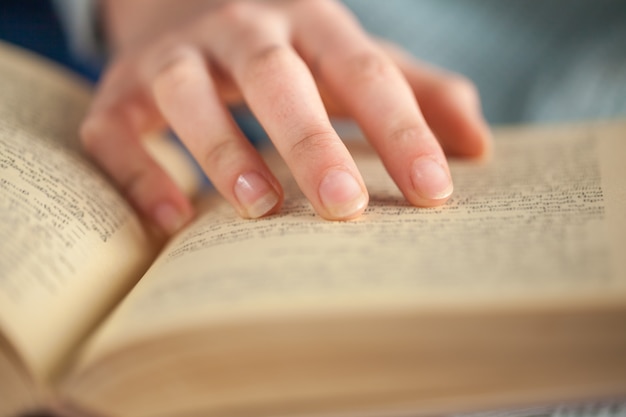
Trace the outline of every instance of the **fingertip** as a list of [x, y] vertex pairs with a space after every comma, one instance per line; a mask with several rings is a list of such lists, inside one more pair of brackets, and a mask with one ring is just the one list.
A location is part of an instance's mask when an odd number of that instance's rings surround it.
[[453, 183], [448, 169], [438, 161], [431, 157], [427, 156], [421, 156], [414, 161], [411, 166], [410, 178], [413, 189], [408, 199], [415, 205], [423, 207], [428, 207], [437, 206], [445, 203], [453, 193]]
[[150, 174], [136, 180], [135, 184], [126, 189], [126, 194], [130, 202], [135, 206], [139, 213], [147, 218], [147, 221], [153, 224], [161, 230], [166, 236], [170, 236], [176, 233], [186, 225], [194, 218], [195, 212], [193, 205], [187, 196], [181, 192], [166, 174], [160, 171], [154, 171]]
[[97, 159], [99, 154], [98, 149], [100, 144], [104, 142], [101, 138], [102, 126], [104, 121], [99, 112], [91, 110], [84, 118], [79, 127], [79, 136], [82, 148], [91, 156]]
[[485, 122], [479, 134], [479, 140], [476, 142], [480, 143], [475, 154], [469, 156], [479, 159], [489, 160], [492, 156], [494, 151], [494, 144], [493, 135], [488, 125]]
[[367, 206], [369, 199], [368, 193], [360, 181], [359, 181], [350, 173], [342, 169], [337, 168], [333, 168], [326, 173], [319, 186], [319, 198], [323, 206], [324, 210], [321, 215], [330, 220], [348, 220], [353, 219], [361, 215]]
[[481, 115], [474, 116], [460, 115], [465, 118], [457, 122], [456, 126], [449, 125], [450, 131], [446, 131], [440, 126], [432, 127], [447, 155], [452, 156], [476, 159], [488, 159], [493, 151], [493, 140], [491, 131], [488, 124], [483, 120]]
[[189, 222], [193, 216], [193, 211], [185, 207], [180, 207], [168, 201], [163, 201], [165, 202], [158, 203], [152, 211], [152, 218], [159, 228], [168, 235], [173, 235]]
[[259, 218], [275, 212], [278, 210], [282, 202], [282, 192], [266, 178], [256, 171], [251, 171], [242, 174], [237, 177], [234, 188], [234, 194], [238, 203], [237, 209], [242, 217], [247, 218]]
[[398, 62], [412, 88], [419, 105], [421, 112], [447, 155], [470, 158], [479, 158], [488, 157], [492, 148], [491, 131], [482, 111], [479, 90], [472, 81], [460, 75], [451, 74], [444, 70], [435, 68], [417, 62], [405, 55], [394, 52], [394, 56]]

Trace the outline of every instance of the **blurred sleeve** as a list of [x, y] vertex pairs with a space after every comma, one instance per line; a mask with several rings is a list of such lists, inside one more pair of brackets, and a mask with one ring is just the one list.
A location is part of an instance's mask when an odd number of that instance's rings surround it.
[[57, 13], [67, 38], [70, 50], [76, 58], [87, 63], [99, 65], [103, 62], [106, 56], [106, 46], [103, 34], [99, 12], [98, 0], [52, 0], [52, 3]]

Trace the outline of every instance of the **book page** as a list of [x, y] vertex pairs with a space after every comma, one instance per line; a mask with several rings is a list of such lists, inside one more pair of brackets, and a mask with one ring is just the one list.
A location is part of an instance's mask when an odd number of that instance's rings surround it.
[[170, 244], [92, 344], [86, 358], [131, 341], [202, 325], [240, 321], [250, 323], [267, 318], [312, 314], [332, 316], [341, 313], [397, 309], [475, 309], [586, 304], [605, 305], [626, 303], [626, 229], [623, 215], [626, 211], [626, 165], [618, 160], [626, 154], [625, 123], [611, 127], [588, 125], [559, 128], [502, 129], [496, 132], [495, 156], [489, 161], [451, 161], [456, 193], [446, 205], [436, 208], [416, 208], [407, 204], [370, 148], [362, 141], [350, 146], [371, 192], [370, 206], [361, 218], [348, 222], [328, 222], [316, 216], [291, 179], [283, 175], [287, 196], [284, 208], [279, 215], [256, 220], [242, 220], [219, 198], [205, 200], [201, 217]]
[[16, 360], [15, 355], [12, 348], [0, 334], [0, 348], [4, 354], [0, 354], [0, 415], [5, 416], [15, 416], [20, 415], [27, 410], [36, 410], [39, 398], [32, 386], [32, 382], [22, 367], [19, 366], [19, 360]]
[[0, 210], [0, 329], [33, 374], [40, 379], [48, 377], [66, 354], [124, 291], [128, 289], [145, 269], [154, 249], [134, 212], [97, 169], [88, 163], [78, 150], [78, 127], [89, 104], [90, 94], [86, 84], [68, 79], [69, 75], [7, 45], [0, 45]]

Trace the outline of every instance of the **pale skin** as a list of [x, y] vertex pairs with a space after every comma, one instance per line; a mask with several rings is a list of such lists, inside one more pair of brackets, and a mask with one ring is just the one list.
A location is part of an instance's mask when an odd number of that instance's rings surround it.
[[80, 132], [85, 148], [119, 186], [136, 208], [168, 235], [175, 232], [193, 217], [193, 208], [189, 200], [143, 148], [139, 138], [156, 129], [172, 128], [222, 195], [243, 217], [258, 218], [279, 211], [284, 192], [268, 166], [234, 123], [228, 107], [243, 103], [254, 113], [290, 169], [301, 190], [321, 217], [331, 220], [348, 220], [358, 217], [368, 205], [368, 193], [354, 161], [328, 119], [332, 116], [350, 117], [358, 123], [408, 202], [425, 207], [443, 204], [454, 190], [445, 154], [477, 158], [490, 151], [489, 129], [483, 118], [476, 88], [464, 78], [423, 64], [394, 47], [371, 38], [345, 7], [335, 0], [218, 1], [214, 0], [107, 0], [102, 2], [106, 30], [114, 55], [98, 87], [94, 102]]

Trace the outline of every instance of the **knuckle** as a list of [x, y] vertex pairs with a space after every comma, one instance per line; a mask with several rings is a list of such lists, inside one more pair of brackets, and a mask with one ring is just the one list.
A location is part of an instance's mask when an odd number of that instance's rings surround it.
[[236, 32], [250, 28], [260, 28], [273, 29], [283, 26], [279, 23], [284, 21], [284, 14], [277, 5], [280, 2], [257, 1], [224, 1], [218, 8], [215, 16], [228, 27]]
[[352, 13], [344, 6], [340, 0], [291, 0], [286, 2], [296, 13], [305, 18], [312, 15], [317, 16], [324, 16], [330, 19], [335, 19], [352, 18]]
[[318, 0], [293, 0], [292, 2], [294, 7], [304, 11], [309, 12], [316, 10], [320, 6], [324, 6], [325, 4], [329, 2], [321, 2]]
[[425, 143], [431, 136], [429, 132], [425, 127], [417, 125], [411, 125], [407, 126], [403, 126], [392, 130], [388, 138], [389, 141], [392, 146], [402, 149], [406, 149], [420, 143]]
[[347, 73], [347, 77], [354, 82], [370, 82], [385, 79], [390, 76], [394, 68], [391, 63], [383, 54], [373, 50], [369, 50], [346, 57], [344, 67]]
[[314, 128], [301, 132], [297, 137], [299, 138], [289, 147], [288, 156], [294, 160], [301, 160], [304, 158], [310, 159], [319, 156], [327, 155], [332, 152], [335, 146], [335, 138], [332, 132], [326, 129], [320, 128]]
[[437, 93], [443, 98], [461, 100], [475, 104], [479, 103], [479, 93], [477, 88], [473, 82], [466, 78], [460, 75], [449, 75], [446, 79], [439, 87]]
[[175, 87], [182, 85], [189, 82], [193, 79], [191, 76], [197, 64], [197, 58], [192, 47], [185, 44], [178, 43], [167, 48], [159, 55], [158, 62], [155, 66], [154, 73], [152, 77], [154, 84], [165, 82]]
[[244, 1], [224, 1], [220, 7], [218, 12], [223, 21], [228, 22], [233, 25], [246, 25], [255, 20], [254, 5], [252, 2]]
[[204, 149], [202, 154], [198, 162], [208, 171], [219, 171], [224, 167], [231, 167], [237, 160], [241, 158], [241, 153], [237, 142], [234, 138], [224, 137]]
[[248, 60], [248, 67], [253, 71], [271, 71], [285, 64], [290, 58], [290, 53], [288, 49], [285, 45], [277, 44], [269, 44], [258, 48], [252, 52]]
[[249, 55], [243, 68], [243, 78], [246, 80], [257, 80], [275, 76], [277, 74], [283, 73], [282, 69], [287, 68], [293, 63], [291, 53], [285, 45], [277, 44], [269, 44], [258, 48]]

